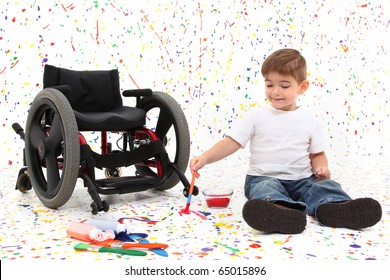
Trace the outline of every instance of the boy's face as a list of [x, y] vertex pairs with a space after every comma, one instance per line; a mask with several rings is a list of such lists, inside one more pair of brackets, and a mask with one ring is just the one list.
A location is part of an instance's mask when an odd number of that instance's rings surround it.
[[280, 110], [291, 111], [296, 110], [297, 108], [296, 102], [299, 96], [305, 92], [309, 86], [309, 82], [306, 80], [300, 83], [297, 82], [293, 77], [281, 75], [277, 73], [273, 72], [265, 76], [265, 91], [266, 97], [273, 107]]

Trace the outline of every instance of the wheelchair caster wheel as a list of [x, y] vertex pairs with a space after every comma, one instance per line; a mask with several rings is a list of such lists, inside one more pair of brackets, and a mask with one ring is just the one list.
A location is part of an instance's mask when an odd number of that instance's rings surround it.
[[106, 212], [108, 212], [109, 208], [108, 202], [107, 204], [103, 199], [102, 203], [103, 207], [103, 211]]
[[96, 202], [92, 202], [90, 206], [92, 214], [95, 215], [100, 211], [103, 210], [105, 212], [107, 212], [109, 209], [109, 205], [104, 201], [102, 201], [102, 207], [104, 208], [100, 209], [99, 208]]
[[90, 206], [92, 214], [95, 215], [99, 212], [98, 205], [94, 202], [92, 202]]
[[[197, 196], [199, 194], [199, 190], [197, 186], [194, 186], [192, 195]], [[183, 195], [186, 197], [188, 197], [189, 193], [189, 189], [185, 188], [183, 190]]]
[[19, 176], [17, 180], [16, 185], [16, 186], [19, 191], [23, 193], [25, 193], [30, 190], [32, 189], [32, 187], [29, 175], [25, 173], [24, 173], [20, 175]]
[[106, 178], [110, 178], [119, 177], [121, 176], [122, 172], [121, 168], [106, 168], [105, 170], [105, 174]]

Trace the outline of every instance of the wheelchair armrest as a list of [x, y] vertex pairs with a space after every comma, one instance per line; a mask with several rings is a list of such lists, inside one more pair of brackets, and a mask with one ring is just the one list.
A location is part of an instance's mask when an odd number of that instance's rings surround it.
[[60, 85], [56, 86], [50, 86], [46, 88], [53, 88], [57, 90], [58, 90], [65, 95], [66, 95], [71, 93], [71, 87], [68, 85]]
[[153, 92], [152, 91], [151, 89], [133, 89], [131, 90], [127, 90], [123, 91], [122, 95], [125, 97], [138, 97], [147, 96], [151, 96]]

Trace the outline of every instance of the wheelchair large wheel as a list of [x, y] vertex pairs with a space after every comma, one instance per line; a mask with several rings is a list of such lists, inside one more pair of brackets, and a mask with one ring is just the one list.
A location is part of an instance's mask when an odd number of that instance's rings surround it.
[[41, 91], [35, 98], [30, 108], [27, 119], [26, 125], [25, 146], [26, 164], [33, 188], [41, 202], [46, 206], [50, 208], [58, 208], [65, 204], [70, 198], [74, 190], [78, 176], [80, 159], [80, 146], [78, 136], [78, 129], [74, 113], [66, 97], [58, 90], [48, 88]]
[[[184, 174], [188, 164], [190, 153], [190, 138], [188, 126], [184, 113], [179, 105], [173, 97], [163, 92], [154, 92], [151, 96], [143, 97], [137, 106], [145, 110], [147, 118], [146, 123], [146, 127], [154, 131], [163, 142], [166, 150], [171, 162], [175, 164]], [[164, 184], [156, 189], [159, 190], [166, 190], [172, 188], [179, 182], [180, 178], [173, 170], [169, 169], [168, 178]], [[137, 172], [141, 175], [157, 176], [156, 174], [151, 168], [143, 166], [136, 165]]]

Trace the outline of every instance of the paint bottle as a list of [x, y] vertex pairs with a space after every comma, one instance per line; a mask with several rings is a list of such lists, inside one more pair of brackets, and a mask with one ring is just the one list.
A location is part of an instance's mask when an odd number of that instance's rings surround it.
[[131, 233], [133, 229], [133, 228], [130, 223], [126, 222], [124, 223], [120, 223], [117, 221], [111, 221], [94, 219], [90, 219], [86, 221], [87, 224], [92, 225], [99, 229], [103, 231], [111, 230], [117, 234], [121, 232]]
[[107, 230], [103, 232], [103, 240], [115, 239], [116, 235], [115, 234], [112, 230]]
[[90, 242], [97, 241], [103, 241], [104, 239], [104, 235], [102, 231], [94, 226], [89, 224], [77, 222], [69, 222], [68, 226], [66, 231], [69, 237], [75, 238], [79, 240]]

